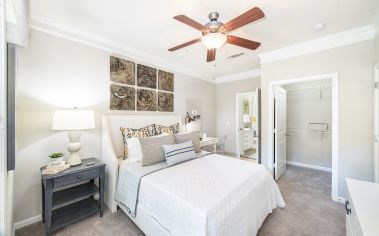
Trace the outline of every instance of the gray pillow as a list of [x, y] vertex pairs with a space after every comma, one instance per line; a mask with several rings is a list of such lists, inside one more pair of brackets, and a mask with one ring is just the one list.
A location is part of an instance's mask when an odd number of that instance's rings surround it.
[[198, 133], [191, 133], [187, 134], [175, 134], [175, 139], [176, 143], [183, 143], [187, 141], [191, 140], [194, 147], [196, 153], [201, 152], [200, 146], [200, 142], [199, 135]]
[[141, 145], [142, 155], [142, 166], [146, 166], [155, 164], [160, 162], [165, 161], [165, 158], [162, 146], [163, 145], [175, 144], [175, 140], [173, 135], [165, 135], [167, 136], [152, 137], [140, 138], [139, 140]]
[[171, 145], [164, 145], [162, 146], [164, 150], [165, 153], [166, 163], [168, 167], [177, 164], [190, 160], [194, 159], [197, 157], [196, 156], [193, 145], [191, 140], [188, 141], [183, 143]]

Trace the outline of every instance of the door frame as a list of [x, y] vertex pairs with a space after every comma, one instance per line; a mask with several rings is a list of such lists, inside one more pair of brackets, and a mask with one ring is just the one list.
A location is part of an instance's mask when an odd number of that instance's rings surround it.
[[290, 84], [300, 82], [305, 82], [310, 81], [331, 79], [332, 85], [332, 187], [331, 196], [334, 201], [344, 202], [343, 198], [339, 197], [338, 193], [339, 189], [338, 185], [339, 179], [339, 101], [338, 80], [339, 76], [338, 73], [332, 73], [328, 74], [324, 74], [312, 76], [294, 78], [290, 79], [280, 80], [274, 82], [270, 82], [269, 87], [269, 98], [268, 102], [269, 107], [268, 116], [268, 158], [269, 168], [272, 173], [274, 172], [274, 150], [274, 123], [274, 87], [280, 85]]
[[7, 65], [6, 48], [6, 30], [5, 26], [6, 24], [5, 17], [6, 13], [5, 8], [5, 1], [0, 0], [1, 5], [0, 8], [0, 48], [0, 101], [0, 113], [1, 117], [0, 126], [0, 166], [0, 210], [0, 230], [0, 235], [6, 235], [10, 233], [10, 228], [9, 219], [7, 219], [7, 214], [11, 208], [7, 203], [7, 169], [6, 146], [6, 82], [6, 69]]
[[[239, 121], [239, 105], [238, 100], [240, 95], [245, 95], [252, 94], [259, 95], [255, 92], [257, 91], [250, 91], [252, 92], [248, 92], [236, 93], [236, 98], [235, 102], [236, 104], [236, 108], [235, 112], [236, 118], [235, 128], [236, 132], [236, 152], [235, 152], [238, 158], [240, 158], [240, 154], [239, 143], [239, 125], [238, 127]], [[257, 160], [258, 162], [258, 157]], [[258, 153], [257, 154], [258, 156]]]

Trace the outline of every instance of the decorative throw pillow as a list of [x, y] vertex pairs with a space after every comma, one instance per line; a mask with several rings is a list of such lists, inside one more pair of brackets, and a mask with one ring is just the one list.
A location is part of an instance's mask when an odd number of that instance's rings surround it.
[[123, 137], [124, 149], [124, 159], [128, 157], [128, 148], [127, 139], [130, 138], [138, 138], [154, 136], [156, 132], [155, 129], [155, 125], [153, 124], [138, 129], [130, 128], [126, 128], [120, 127]]
[[175, 139], [173, 135], [165, 135], [167, 136], [151, 137], [141, 138], [139, 139], [141, 146], [142, 154], [142, 166], [146, 166], [155, 164], [160, 162], [165, 161], [165, 156], [163, 151], [162, 146], [165, 145], [175, 144]]
[[183, 143], [187, 141], [191, 140], [194, 147], [195, 152], [197, 153], [201, 152], [200, 146], [200, 142], [199, 135], [198, 133], [185, 133], [181, 134], [175, 134], [175, 140], [177, 144], [179, 143]]
[[139, 140], [139, 138], [127, 138], [128, 152], [128, 162], [137, 162], [142, 160], [142, 153], [141, 146]]
[[179, 123], [177, 123], [169, 126], [157, 125], [157, 124], [155, 125], [156, 135], [160, 135], [165, 134], [163, 135], [172, 134], [177, 134], [179, 131]]
[[177, 164], [196, 158], [196, 156], [193, 145], [191, 140], [188, 141], [183, 143], [171, 145], [164, 145], [162, 146], [164, 150], [165, 153], [166, 163], [168, 167]]

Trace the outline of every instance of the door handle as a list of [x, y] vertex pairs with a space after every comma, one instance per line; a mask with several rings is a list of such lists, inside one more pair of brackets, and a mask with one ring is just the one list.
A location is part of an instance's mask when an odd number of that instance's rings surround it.
[[347, 199], [345, 202], [345, 207], [346, 213], [347, 215], [351, 214], [351, 210], [352, 209], [348, 208], [349, 204], [349, 202]]

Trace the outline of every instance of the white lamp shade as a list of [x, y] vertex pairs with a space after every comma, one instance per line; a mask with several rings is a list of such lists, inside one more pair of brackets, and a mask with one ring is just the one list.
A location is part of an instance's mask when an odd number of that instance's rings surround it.
[[95, 125], [94, 112], [90, 110], [81, 110], [73, 109], [71, 110], [56, 110], [54, 113], [52, 128], [52, 130], [79, 130], [94, 129]]
[[218, 49], [222, 47], [227, 41], [227, 37], [225, 34], [219, 33], [209, 33], [202, 37], [201, 42], [209, 49], [214, 49], [212, 48]]

